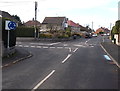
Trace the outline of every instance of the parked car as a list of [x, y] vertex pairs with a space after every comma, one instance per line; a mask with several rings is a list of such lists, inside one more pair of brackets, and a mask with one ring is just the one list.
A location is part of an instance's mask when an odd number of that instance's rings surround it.
[[107, 36], [110, 36], [110, 33], [107, 33]]
[[86, 34], [85, 37], [86, 38], [90, 38], [93, 37], [89, 34]]
[[97, 34], [94, 34], [91, 36], [96, 37], [97, 37]]

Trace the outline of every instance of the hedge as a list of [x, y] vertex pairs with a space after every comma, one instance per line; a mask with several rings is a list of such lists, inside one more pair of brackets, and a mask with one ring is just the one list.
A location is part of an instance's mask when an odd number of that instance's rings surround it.
[[19, 37], [34, 37], [34, 27], [18, 27], [16, 30], [16, 36]]

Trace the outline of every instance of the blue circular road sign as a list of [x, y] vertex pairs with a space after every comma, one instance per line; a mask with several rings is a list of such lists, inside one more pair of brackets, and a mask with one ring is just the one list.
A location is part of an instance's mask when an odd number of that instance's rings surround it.
[[12, 21], [11, 20], [8, 24], [8, 26], [10, 30], [15, 30], [16, 28], [16, 23]]

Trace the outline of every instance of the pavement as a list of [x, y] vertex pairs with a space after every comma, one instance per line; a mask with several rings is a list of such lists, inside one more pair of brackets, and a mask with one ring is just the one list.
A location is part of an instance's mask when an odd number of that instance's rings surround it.
[[102, 41], [101, 46], [104, 50], [109, 56], [116, 65], [120, 68], [120, 66], [119, 55], [118, 57], [120, 50], [120, 46], [117, 45], [111, 42], [103, 42]]
[[15, 48], [16, 52], [12, 55], [8, 57], [4, 57], [2, 60], [2, 68], [5, 67], [7, 67], [11, 65], [21, 61], [30, 57], [32, 57], [32, 54], [26, 50], [21, 48]]

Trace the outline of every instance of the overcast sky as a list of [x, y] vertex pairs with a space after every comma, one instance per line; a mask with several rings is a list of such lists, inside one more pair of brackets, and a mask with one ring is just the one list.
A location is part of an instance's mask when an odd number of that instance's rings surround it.
[[[42, 22], [45, 17], [63, 16], [67, 17], [68, 19], [80, 24], [84, 26], [89, 25], [92, 29], [92, 21], [93, 23], [93, 27], [95, 30], [100, 27], [103, 27], [110, 28], [110, 23], [112, 23], [112, 26], [118, 19], [118, 1], [120, 0], [36, 0], [38, 3], [37, 16], [37, 20], [41, 22]], [[35, 1], [33, 0], [0, 0], [0, 10], [9, 12], [12, 15], [18, 15], [21, 19], [21, 20], [25, 22], [34, 18], [34, 11]]]

